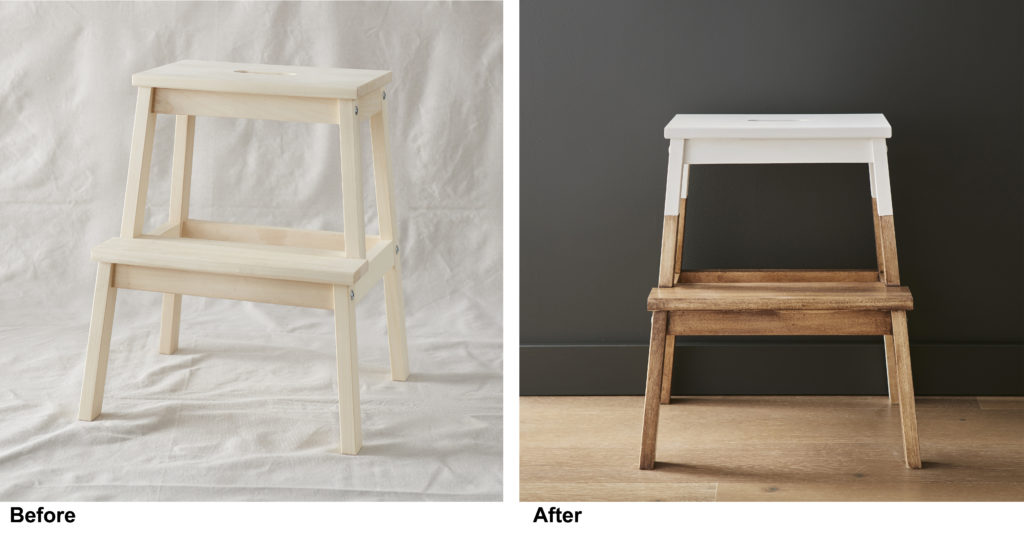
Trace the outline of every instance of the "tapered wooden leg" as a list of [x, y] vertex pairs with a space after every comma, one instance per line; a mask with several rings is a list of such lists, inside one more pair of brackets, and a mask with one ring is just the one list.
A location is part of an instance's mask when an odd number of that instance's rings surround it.
[[[169, 222], [177, 225], [172, 231], [172, 236], [181, 237], [183, 223], [188, 219], [195, 125], [195, 116], [178, 114], [175, 118], [175, 128], [172, 161], [172, 171]], [[178, 349], [181, 303], [181, 294], [164, 294], [162, 303], [160, 337], [160, 354], [174, 354]]]
[[675, 345], [675, 335], [667, 335], [665, 341], [665, 352], [662, 376], [661, 393], [661, 404], [669, 404], [671, 400], [671, 385], [673, 368]]
[[173, 354], [177, 351], [178, 347], [181, 301], [181, 294], [163, 294], [162, 302], [161, 319], [159, 352], [162, 354]]
[[87, 347], [87, 355], [80, 404], [79, 419], [86, 421], [94, 420], [101, 413], [116, 297], [116, 290], [112, 285], [113, 266], [108, 263], [100, 263], [98, 267]]
[[920, 455], [914, 394], [906, 317], [905, 311], [892, 311], [893, 335], [897, 373], [904, 448], [907, 467], [916, 469], [922, 466]]
[[884, 260], [881, 237], [880, 222], [877, 211], [877, 202], [875, 198], [872, 198], [871, 202], [872, 206], [872, 219], [873, 223], [875, 244], [876, 262], [880, 281], [885, 282], [884, 265]]
[[[382, 90], [380, 111], [370, 119], [375, 192], [379, 226], [381, 239], [393, 241], [397, 250], [398, 244], [398, 229], [393, 192], [393, 182], [390, 166], [387, 103]], [[384, 275], [384, 284], [388, 337], [392, 380], [401, 381], [407, 379], [409, 372], [405, 327], [404, 304], [401, 281], [401, 269], [397, 256], [394, 268]]]
[[355, 306], [347, 287], [335, 286], [334, 292], [337, 368], [339, 395], [339, 412], [341, 452], [348, 455], [358, 454], [362, 444], [360, 406], [358, 376], [358, 365], [355, 314]]
[[649, 354], [649, 358], [646, 388], [640, 460], [639, 468], [645, 470], [654, 468], [655, 460], [658, 421], [665, 349], [666, 344], [667, 312], [661, 311], [653, 312]]
[[396, 381], [405, 381], [408, 377], [409, 373], [405, 327], [404, 299], [402, 294], [401, 273], [400, 266], [396, 263], [395, 267], [390, 270], [384, 275], [383, 282], [384, 286], [387, 328], [392, 379]]
[[889, 401], [890, 405], [894, 405], [899, 403], [898, 370], [898, 366], [896, 362], [896, 357], [894, 343], [892, 335], [884, 335], [884, 341]]
[[345, 252], [347, 257], [361, 259], [366, 257], [362, 178], [359, 120], [357, 114], [357, 107], [352, 100], [339, 100], [339, 137], [341, 158]]

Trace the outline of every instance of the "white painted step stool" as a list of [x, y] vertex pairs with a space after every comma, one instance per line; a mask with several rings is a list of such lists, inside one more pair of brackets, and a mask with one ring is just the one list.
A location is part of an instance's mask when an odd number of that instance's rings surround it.
[[[164, 292], [159, 351], [167, 355], [177, 351], [181, 294], [335, 310], [339, 396], [341, 452], [356, 455], [362, 444], [358, 376], [355, 306], [371, 287], [383, 279], [392, 379], [405, 381], [408, 371], [397, 227], [389, 160], [385, 86], [391, 81], [391, 72], [384, 71], [191, 61], [180, 61], [132, 75], [138, 93], [121, 234], [93, 248], [92, 257], [99, 263], [90, 327], [79, 419], [89, 421], [100, 415], [117, 288]], [[344, 233], [219, 223], [188, 218], [195, 116], [227, 117], [335, 124], [339, 126]], [[155, 125], [157, 114], [176, 115], [169, 222], [147, 235], [142, 232]], [[370, 121], [375, 186], [380, 235], [365, 234], [359, 132], [361, 120]]]
[[[900, 404], [905, 460], [909, 468], [921, 468], [906, 318], [914, 303], [908, 287], [900, 287], [885, 139], [891, 137], [891, 127], [882, 114], [854, 114], [846, 115], [676, 115], [665, 128], [665, 137], [670, 140], [665, 211], [658, 287], [649, 294], [648, 310], [653, 312], [640, 460], [640, 469], [654, 469], [659, 405], [669, 403], [676, 335], [882, 335], [884, 339], [890, 402]], [[772, 163], [868, 163], [876, 245], [877, 270], [682, 270], [683, 233], [690, 164], [768, 164]]]

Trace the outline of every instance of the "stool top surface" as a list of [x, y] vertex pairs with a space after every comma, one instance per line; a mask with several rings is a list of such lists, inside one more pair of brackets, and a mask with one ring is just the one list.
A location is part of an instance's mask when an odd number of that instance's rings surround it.
[[839, 138], [891, 138], [891, 127], [882, 113], [870, 114], [769, 114], [765, 115], [745, 114], [677, 114], [665, 128], [665, 139], [723, 138], [776, 139]]
[[381, 88], [391, 81], [391, 71], [316, 67], [252, 64], [213, 61], [183, 60], [133, 74], [132, 81], [133, 86], [286, 96], [354, 99], [363, 96]]

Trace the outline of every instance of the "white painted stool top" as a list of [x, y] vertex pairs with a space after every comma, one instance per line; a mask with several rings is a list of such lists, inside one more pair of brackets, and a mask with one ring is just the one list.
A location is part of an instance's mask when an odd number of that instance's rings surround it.
[[131, 81], [134, 86], [284, 96], [355, 99], [382, 88], [391, 81], [391, 71], [237, 63], [213, 61], [183, 60], [134, 74]]
[[891, 138], [891, 127], [883, 115], [877, 114], [678, 114], [665, 127], [665, 139], [731, 138], [756, 139], [861, 138]]
[[885, 139], [891, 137], [891, 127], [883, 114], [871, 114], [676, 114], [665, 128], [665, 137], [670, 140], [665, 205], [665, 215], [674, 216], [679, 214], [679, 199], [687, 198], [689, 183], [689, 166], [695, 164], [850, 163], [868, 163], [871, 197], [876, 198], [878, 216], [893, 215]]

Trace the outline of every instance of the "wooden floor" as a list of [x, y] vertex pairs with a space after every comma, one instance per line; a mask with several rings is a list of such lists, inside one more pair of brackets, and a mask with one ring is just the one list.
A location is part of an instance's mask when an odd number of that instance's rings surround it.
[[677, 397], [661, 410], [655, 471], [638, 470], [643, 397], [521, 397], [520, 464], [520, 501], [861, 501], [1024, 501], [1024, 398], [921, 397], [917, 404], [923, 470], [905, 469], [900, 434], [899, 410], [882, 397], [764, 397]]

